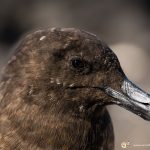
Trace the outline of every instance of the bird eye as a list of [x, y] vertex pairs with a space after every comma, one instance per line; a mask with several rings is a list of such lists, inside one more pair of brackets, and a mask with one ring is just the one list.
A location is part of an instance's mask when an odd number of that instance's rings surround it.
[[76, 59], [72, 59], [71, 62], [72, 67], [79, 69], [79, 68], [83, 68], [84, 67], [84, 63], [83, 60], [82, 60], [79, 58], [74, 58]]
[[85, 59], [79, 58], [72, 58], [70, 61], [70, 65], [72, 70], [78, 72], [82, 72], [83, 74], [87, 74], [89, 72], [90, 68], [89, 63], [84, 60]]

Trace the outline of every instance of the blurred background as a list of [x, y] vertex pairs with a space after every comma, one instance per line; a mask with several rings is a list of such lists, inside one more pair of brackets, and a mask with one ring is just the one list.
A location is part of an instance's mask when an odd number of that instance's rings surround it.
[[[81, 0], [65, 0], [61, 1], [55, 0], [0, 0], [0, 71], [10, 55], [13, 48], [22, 36], [26, 33], [40, 27], [73, 27], [83, 29], [96, 34], [112, 48], [117, 55], [125, 72], [132, 81], [148, 92], [150, 91], [150, 20], [150, 0]], [[125, 142], [130, 145], [126, 149], [133, 150], [150, 150], [150, 123], [119, 107], [115, 106], [109, 106], [108, 108], [112, 117], [115, 133], [115, 150], [122, 150], [121, 143]], [[149, 147], [145, 146], [137, 147], [136, 144], [149, 144]]]

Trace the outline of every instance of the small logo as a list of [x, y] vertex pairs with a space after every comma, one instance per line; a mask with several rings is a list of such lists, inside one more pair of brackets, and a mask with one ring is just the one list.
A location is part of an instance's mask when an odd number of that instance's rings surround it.
[[125, 149], [130, 145], [130, 142], [122, 142], [121, 145], [122, 148]]

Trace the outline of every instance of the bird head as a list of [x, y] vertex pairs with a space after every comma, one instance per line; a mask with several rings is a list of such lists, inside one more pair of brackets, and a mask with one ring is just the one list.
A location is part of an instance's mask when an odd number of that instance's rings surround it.
[[86, 112], [86, 110], [93, 108], [112, 104], [116, 104], [138, 115], [146, 120], [150, 120], [150, 95], [139, 88], [128, 79], [124, 73], [121, 67], [117, 57], [109, 47], [96, 36], [88, 32], [72, 28], [52, 28], [54, 29], [41, 30], [28, 35], [21, 43], [18, 48], [18, 53], [17, 51], [14, 57], [18, 59], [11, 59], [8, 65], [8, 74], [10, 74], [18, 79], [16, 86], [21, 84], [23, 88], [22, 89], [23, 100], [27, 102], [31, 105], [33, 104], [38, 106], [44, 111], [58, 111], [58, 113], [65, 113], [78, 114]]

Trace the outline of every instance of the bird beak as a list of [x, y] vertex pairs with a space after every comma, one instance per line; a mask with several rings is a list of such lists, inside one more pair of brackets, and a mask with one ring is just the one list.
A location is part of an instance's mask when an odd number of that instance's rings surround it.
[[117, 91], [109, 87], [108, 86], [105, 90], [106, 94], [110, 95], [111, 97], [115, 98], [114, 104], [115, 103], [120, 106], [123, 107], [128, 110], [138, 115], [144, 119], [150, 121], [150, 94], [147, 93], [143, 91], [143, 90], [136, 86], [136, 85], [126, 78], [123, 82], [122, 85], [120, 92]]

